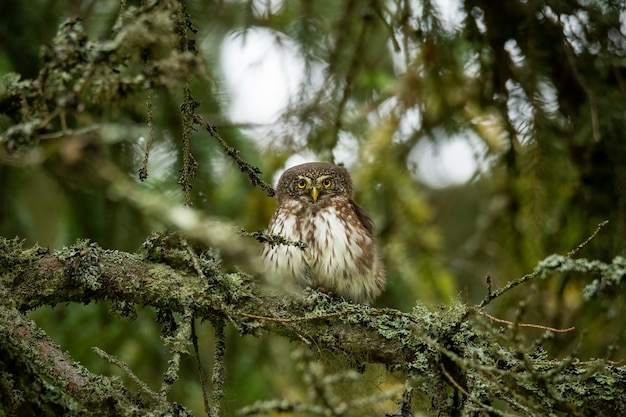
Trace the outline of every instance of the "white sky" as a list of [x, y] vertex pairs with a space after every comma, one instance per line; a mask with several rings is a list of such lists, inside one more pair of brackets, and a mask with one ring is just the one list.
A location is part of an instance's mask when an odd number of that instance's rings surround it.
[[[284, 35], [266, 28], [255, 28], [248, 31], [244, 37], [231, 35], [225, 39], [221, 46], [221, 61], [225, 79], [229, 92], [229, 116], [235, 123], [247, 123], [261, 125], [253, 136], [267, 138], [281, 113], [297, 92], [298, 88], [304, 77], [304, 66], [297, 53], [293, 42]], [[416, 164], [417, 168], [416, 174], [420, 180], [433, 187], [442, 187], [466, 182], [477, 172], [478, 165], [475, 155], [477, 149], [472, 149], [471, 141], [464, 137], [452, 137], [445, 141], [434, 142], [424, 141], [417, 146], [410, 156], [410, 160]], [[458, 26], [462, 17], [459, 11], [458, 0], [438, 0], [443, 19], [449, 26]], [[287, 162], [287, 166], [315, 159], [314, 154], [296, 155]], [[346, 153], [345, 158], [340, 154], [337, 159], [350, 163], [350, 155]], [[266, 1], [257, 1], [258, 4], [265, 5]]]

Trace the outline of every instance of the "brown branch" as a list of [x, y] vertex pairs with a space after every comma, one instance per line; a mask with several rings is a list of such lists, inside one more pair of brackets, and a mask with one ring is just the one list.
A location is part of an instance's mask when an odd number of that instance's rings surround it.
[[477, 313], [483, 316], [488, 318], [490, 320], [498, 323], [505, 324], [513, 326], [533, 328], [545, 330], [557, 333], [563, 333], [571, 331], [575, 329], [575, 327], [571, 327], [564, 329], [558, 329], [546, 326], [534, 324], [522, 323], [515, 323], [510, 321], [497, 318], [485, 312], [480, 310], [476, 310]]

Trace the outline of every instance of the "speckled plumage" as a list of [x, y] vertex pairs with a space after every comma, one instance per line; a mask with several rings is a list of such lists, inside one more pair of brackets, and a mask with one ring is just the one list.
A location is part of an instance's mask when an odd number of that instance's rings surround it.
[[353, 186], [349, 173], [345, 168], [331, 164], [315, 162], [296, 166], [285, 171], [278, 182], [277, 191], [279, 205], [269, 224], [269, 233], [281, 236], [292, 241], [301, 241], [307, 244], [307, 248], [303, 250], [295, 246], [264, 244], [263, 257], [270, 275], [293, 280], [302, 287], [321, 288], [353, 302], [370, 303], [381, 293], [385, 285], [384, 270], [376, 249], [373, 235], [374, 227], [369, 215], [355, 203]]

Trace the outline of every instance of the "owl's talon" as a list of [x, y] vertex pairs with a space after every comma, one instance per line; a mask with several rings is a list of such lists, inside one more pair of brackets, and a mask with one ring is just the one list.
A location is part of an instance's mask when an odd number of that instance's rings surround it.
[[322, 287], [318, 287], [316, 290], [317, 292], [326, 296], [330, 298], [334, 298], [335, 296], [336, 295], [331, 292], [333, 291], [326, 290], [326, 289]]
[[318, 292], [322, 293], [327, 294], [327, 290], [325, 288], [321, 287], [317, 287], [316, 290]]

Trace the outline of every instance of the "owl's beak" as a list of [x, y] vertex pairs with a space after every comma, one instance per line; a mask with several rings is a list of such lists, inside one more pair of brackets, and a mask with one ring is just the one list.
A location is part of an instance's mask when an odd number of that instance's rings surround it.
[[319, 191], [317, 187], [312, 187], [311, 192], [311, 196], [314, 202], [316, 202], [319, 195]]

